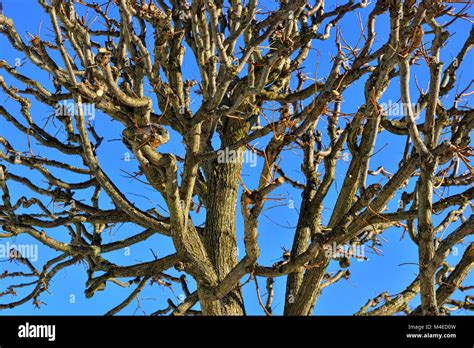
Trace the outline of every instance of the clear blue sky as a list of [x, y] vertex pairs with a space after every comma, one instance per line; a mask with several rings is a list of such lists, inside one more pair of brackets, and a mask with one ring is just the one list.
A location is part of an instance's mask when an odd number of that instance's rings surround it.
[[[336, 314], [351, 315], [372, 298], [384, 291], [395, 294], [404, 290], [416, 276], [417, 265], [400, 265], [401, 263], [417, 263], [417, 250], [407, 235], [400, 241], [402, 230], [392, 228], [383, 233], [383, 255], [376, 255], [371, 249], [365, 248], [368, 261], [352, 262], [350, 279], [341, 281], [325, 289], [315, 308], [315, 314], [325, 315]], [[134, 288], [123, 289], [112, 283], [108, 284], [106, 290], [98, 293], [91, 299], [85, 299], [86, 265], [79, 264], [58, 273], [50, 284], [49, 293], [43, 293], [40, 298], [46, 304], [38, 311], [30, 303], [0, 314], [103, 314], [121, 302]], [[97, 110], [95, 117], [96, 131], [106, 139], [98, 150], [99, 160], [104, 170], [128, 196], [134, 202], [144, 210], [155, 207], [163, 213], [165, 205], [157, 193], [139, 182], [124, 177], [125, 172], [132, 173], [137, 170], [137, 161], [124, 161], [126, 149], [120, 141], [111, 141], [120, 137], [123, 126]], [[260, 220], [259, 239], [261, 250], [260, 264], [271, 265], [282, 256], [282, 246], [290, 249], [298, 216], [301, 193], [285, 185], [271, 195], [281, 201], [270, 201]], [[49, 20], [34, 0], [3, 0], [4, 14], [13, 19], [17, 30], [26, 41], [26, 32], [37, 34], [41, 22], [41, 39], [53, 39]], [[172, 242], [168, 237], [155, 236], [140, 244], [132, 246], [128, 257], [122, 250], [103, 255], [120, 266], [153, 260], [151, 249], [160, 257], [173, 253]], [[133, 302], [119, 314], [148, 314], [166, 306], [167, 297], [176, 301], [183, 291], [176, 285], [173, 291], [155, 284], [146, 288], [139, 296], [141, 308], [137, 309], [137, 300]], [[390, 172], [395, 173], [404, 148], [404, 138], [385, 133], [378, 140], [371, 162], [371, 170], [381, 166]], [[335, 53], [334, 37], [325, 42], [316, 41], [304, 69], [311, 77], [324, 78], [331, 64], [329, 53]], [[458, 52], [470, 29], [470, 23], [457, 21], [447, 47], [442, 52], [442, 58], [448, 64]], [[363, 101], [363, 78], [343, 94], [342, 112], [352, 113]], [[0, 134], [6, 137], [17, 150], [28, 151], [26, 136], [0, 117]], [[349, 163], [341, 160], [337, 166], [336, 183], [325, 201], [324, 222], [328, 220]], [[293, 178], [303, 182], [304, 178], [300, 172], [301, 152], [287, 150], [281, 167]], [[125, 238], [142, 230], [133, 224], [115, 225], [110, 232], [103, 232], [103, 243]], [[346, 40], [353, 44], [359, 39], [359, 32], [356, 14], [351, 12], [339, 25]], [[249, 282], [243, 289], [248, 314], [264, 314], [257, 301], [254, 282]], [[259, 158], [255, 168], [246, 162], [242, 175], [247, 187], [254, 189], [264, 160]], [[286, 277], [278, 277], [275, 284], [274, 314], [281, 314], [283, 310]], [[0, 35], [0, 59], [14, 65], [17, 58], [24, 59], [23, 55], [10, 48], [6, 39]], [[26, 75], [37, 79], [48, 86], [53, 86], [48, 76], [28, 61], [18, 70]], [[32, 143], [34, 153], [81, 165], [80, 157], [68, 158], [56, 152]], [[459, 87], [464, 87], [472, 77], [473, 52], [468, 55], [457, 81]], [[32, 115], [37, 124], [44, 125], [47, 117], [54, 113], [53, 109], [33, 102]], [[21, 167], [7, 165], [10, 172], [26, 176], [43, 187], [47, 187], [42, 176]], [[171, 152], [182, 156], [184, 150], [179, 135], [172, 133], [171, 141], [159, 149], [164, 152]], [[387, 16], [378, 18], [376, 48], [386, 42], [388, 29]], [[188, 49], [183, 70], [188, 79], [199, 78], [191, 53]], [[38, 268], [58, 254], [39, 244], [39, 260], [33, 264]], [[399, 98], [398, 80], [394, 79], [382, 101], [396, 103]], [[424, 66], [412, 68], [422, 88], [427, 89], [428, 70]], [[23, 187], [10, 182], [9, 186], [13, 201], [24, 195], [32, 194]], [[0, 93], [0, 103], [21, 119], [16, 103]], [[68, 241], [68, 235], [64, 228], [47, 231], [58, 240]], [[0, 270], [23, 270], [22, 266], [0, 259]], [[241, 258], [244, 250], [241, 218], [238, 214], [238, 239]], [[24, 244], [35, 243], [29, 236], [22, 235], [10, 243]], [[0, 298], [0, 303], [20, 299], [27, 293], [20, 288], [16, 299], [9, 296]], [[448, 258], [452, 265], [459, 259], [466, 244]], [[100, 202], [103, 209], [112, 207], [108, 198], [103, 193]], [[395, 211], [401, 191], [388, 206], [389, 211]], [[83, 181], [85, 177], [68, 174], [68, 182]], [[259, 278], [260, 291], [265, 299], [265, 278]], [[369, 176], [370, 183], [378, 182], [385, 183], [387, 179]], [[412, 100], [417, 100], [418, 92], [412, 79]], [[204, 222], [203, 215], [193, 216], [196, 226]], [[325, 135], [326, 117], [319, 122], [320, 131]], [[264, 7], [273, 7], [275, 2], [264, 0], [259, 4]], [[53, 134], [57, 132], [50, 121], [44, 128]], [[328, 269], [334, 273], [339, 269], [338, 262], [333, 262]], [[365, 20], [373, 5], [359, 12]], [[10, 284], [5, 280], [0, 280], [0, 293]], [[195, 100], [192, 106], [195, 111], [199, 104], [198, 95], [192, 95]], [[474, 277], [471, 273], [464, 283], [473, 285]], [[327, 12], [337, 1], [327, 1]], [[89, 190], [77, 196], [91, 197]], [[2, 71], [7, 83], [14, 82]], [[447, 104], [453, 99], [453, 92], [446, 99]], [[61, 171], [52, 169], [53, 173], [60, 177]], [[263, 146], [266, 140], [258, 140], [259, 146]], [[411, 305], [419, 305], [418, 296]], [[436, 222], [440, 221], [444, 216], [435, 216]], [[457, 193], [456, 189], [450, 189], [449, 194]], [[447, 232], [451, 231], [458, 225], [454, 224]], [[170, 270], [170, 274], [178, 275], [176, 271]], [[71, 297], [75, 297], [75, 303], [71, 303]], [[195, 286], [190, 282], [191, 292]], [[4, 245], [8, 240], [0, 240]], [[425, 42], [432, 37], [427, 35]], [[465, 294], [456, 294], [460, 298]]]

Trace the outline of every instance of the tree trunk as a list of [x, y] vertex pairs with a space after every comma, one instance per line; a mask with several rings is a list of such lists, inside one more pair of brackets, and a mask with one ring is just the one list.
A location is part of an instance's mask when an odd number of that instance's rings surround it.
[[[243, 149], [241, 148], [233, 152], [229, 152], [228, 156], [218, 157], [213, 163], [213, 172], [209, 179], [207, 196], [206, 227], [204, 233], [204, 242], [210, 259], [215, 268], [219, 282], [237, 265], [237, 250], [236, 229], [237, 203], [240, 173], [242, 168]], [[245, 315], [245, 311], [241, 292], [239, 288], [230, 293], [211, 307], [215, 310], [220, 307], [218, 313], [202, 313], [206, 315]], [[243, 133], [241, 125], [234, 121], [228, 121], [222, 135], [222, 148], [238, 141]]]
[[434, 238], [434, 230], [432, 222], [432, 198], [433, 186], [431, 178], [436, 168], [436, 164], [434, 159], [427, 163], [422, 163], [420, 177], [418, 184], [419, 210], [418, 216], [419, 260], [420, 288], [421, 302], [424, 315], [439, 315], [436, 296], [435, 271], [432, 266], [432, 261], [435, 253]]

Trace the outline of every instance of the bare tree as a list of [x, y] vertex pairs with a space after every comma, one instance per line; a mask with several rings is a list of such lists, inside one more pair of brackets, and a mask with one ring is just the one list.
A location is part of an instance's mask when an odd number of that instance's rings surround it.
[[[37, 0], [51, 21], [44, 25], [54, 34], [31, 34], [25, 41], [10, 18], [0, 14], [0, 33], [37, 68], [53, 80], [21, 74], [21, 67], [0, 60], [0, 90], [19, 105], [18, 113], [0, 105], [0, 115], [15, 128], [28, 139], [28, 148], [14, 148], [7, 136], [1, 136], [0, 188], [3, 192], [0, 208], [1, 238], [10, 239], [25, 233], [58, 254], [38, 269], [25, 256], [13, 250], [9, 258], [19, 262], [25, 271], [1, 273], [0, 279], [31, 279], [11, 284], [1, 295], [15, 294], [17, 289], [31, 287], [27, 296], [0, 305], [0, 309], [16, 307], [32, 300], [37, 306], [51, 279], [60, 271], [82, 261], [87, 263], [86, 297], [92, 297], [109, 282], [136, 289], [107, 314], [118, 313], [152, 282], [181, 285], [186, 298], [154, 313], [180, 315], [245, 315], [241, 286], [247, 280], [254, 281], [262, 309], [271, 316], [274, 277], [287, 276], [284, 315], [310, 315], [323, 289], [348, 276], [351, 256], [340, 253], [349, 246], [376, 247], [384, 230], [396, 226], [419, 247], [418, 276], [398, 295], [381, 294], [362, 307], [357, 315], [391, 315], [401, 312], [436, 316], [458, 308], [472, 309], [472, 295], [461, 302], [450, 297], [461, 285], [474, 263], [474, 245], [470, 243], [460, 261], [453, 267], [446, 262], [449, 253], [474, 232], [473, 218], [462, 217], [474, 194], [470, 131], [474, 126], [474, 112], [467, 105], [471, 84], [455, 91], [458, 71], [474, 43], [474, 31], [467, 11], [471, 5], [433, 0], [407, 0], [349, 1], [341, 5], [315, 1], [197, 0], [189, 4], [183, 0], [110, 0], [102, 4], [84, 0]], [[86, 107], [90, 104], [124, 126], [120, 137], [140, 167], [134, 178], [162, 195], [168, 214], [137, 205], [109, 176], [96, 155], [104, 139], [87, 117]], [[301, 191], [302, 198], [292, 247], [273, 265], [260, 265], [259, 221], [272, 191], [287, 186]], [[146, 262], [123, 266], [107, 260], [107, 253], [141, 243], [158, 233], [172, 240], [176, 253]], [[378, 139], [388, 134], [406, 144], [396, 172], [370, 167]], [[330, 71], [320, 80], [308, 74], [308, 55], [324, 39], [335, 43]], [[68, 100], [75, 104], [74, 111], [57, 112], [47, 120], [60, 125], [61, 132], [51, 133], [30, 110], [35, 102], [54, 109]], [[123, 240], [103, 244], [101, 235], [108, 227], [127, 222], [143, 227], [143, 231]], [[469, 35], [451, 62], [442, 62], [441, 53], [449, 42], [453, 24], [464, 26]], [[240, 177], [245, 150], [258, 155], [264, 164], [254, 186]], [[404, 115], [395, 119], [379, 100], [393, 84], [398, 88]], [[360, 39], [350, 45], [338, 23], [358, 12]], [[346, 111], [343, 93], [359, 81], [365, 99], [352, 113]], [[281, 164], [287, 150], [301, 153], [301, 163], [291, 163], [293, 168], [300, 168], [305, 180], [298, 182]], [[410, 71], [416, 64], [429, 70], [429, 88], [414, 94], [410, 87], [418, 82]], [[350, 162], [334, 204], [329, 206], [326, 199], [333, 188], [341, 158]], [[175, 136], [185, 145], [185, 156], [164, 152], [159, 147]], [[188, 56], [196, 62], [198, 78], [188, 80], [182, 64]], [[172, 267], [191, 276], [198, 290], [189, 292], [186, 277], [175, 277], [165, 272]], [[237, 235], [244, 234], [245, 254], [237, 256]], [[328, 264], [336, 259], [342, 268], [337, 274], [328, 273]], [[11, 185], [22, 185], [21, 198], [12, 200]], [[421, 307], [410, 311], [409, 303], [420, 292]], [[398, 210], [388, 212], [387, 206], [401, 193]], [[106, 195], [113, 203], [114, 209], [105, 209], [99, 197]], [[266, 277], [267, 293], [259, 291], [257, 277]], [[376, 23], [386, 26], [388, 36], [376, 35]], [[323, 224], [322, 215], [325, 208], [332, 210], [329, 221]], [[239, 203], [244, 232], [237, 229]], [[68, 239], [53, 237], [52, 230], [59, 230]], [[191, 106], [192, 94], [197, 94], [200, 105]], [[203, 216], [204, 225], [196, 225], [194, 216]], [[443, 216], [441, 224], [434, 223], [433, 214]], [[37, 148], [45, 149], [46, 157], [34, 153]], [[54, 211], [48, 202], [63, 203]], [[371, 177], [385, 179], [370, 185]], [[69, 182], [79, 174], [83, 181]], [[153, 98], [145, 92], [152, 88]]]

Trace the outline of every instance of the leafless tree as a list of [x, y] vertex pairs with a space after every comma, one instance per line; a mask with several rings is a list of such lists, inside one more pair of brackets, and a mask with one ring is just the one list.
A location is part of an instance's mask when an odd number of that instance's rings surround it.
[[[356, 315], [392, 315], [397, 313], [439, 315], [458, 308], [473, 309], [472, 295], [461, 301], [450, 298], [457, 289], [467, 291], [473, 287], [461, 287], [474, 262], [474, 244], [462, 244], [474, 231], [473, 218], [462, 216], [473, 207], [473, 169], [469, 163], [474, 111], [466, 105], [473, 86], [457, 86], [457, 74], [474, 42], [469, 2], [429, 0], [392, 0], [335, 2], [294, 0], [267, 1], [207, 0], [109, 0], [102, 4], [84, 0], [37, 0], [50, 19], [37, 34], [19, 34], [12, 19], [0, 14], [0, 34], [34, 66], [53, 80], [21, 74], [21, 65], [0, 61], [0, 90], [19, 105], [17, 112], [0, 105], [0, 115], [19, 132], [0, 136], [0, 187], [3, 192], [0, 213], [1, 239], [11, 239], [25, 233], [59, 254], [38, 268], [13, 249], [10, 255], [25, 271], [1, 273], [1, 280], [31, 279], [12, 283], [1, 293], [4, 297], [30, 286], [28, 295], [0, 305], [0, 309], [12, 308], [31, 301], [40, 307], [40, 295], [48, 290], [49, 281], [60, 271], [81, 261], [87, 263], [86, 297], [92, 297], [109, 282], [134, 289], [129, 296], [106, 314], [117, 314], [151, 283], [182, 285], [186, 298], [154, 313], [180, 315], [245, 315], [241, 284], [254, 281], [263, 312], [272, 315], [274, 277], [287, 276], [284, 315], [310, 315], [323, 289], [348, 276], [351, 256], [341, 256], [331, 245], [376, 247], [383, 230], [396, 226], [419, 248], [418, 275], [399, 295], [384, 293], [368, 301]], [[136, 205], [112, 180], [96, 155], [104, 139], [83, 110], [90, 104], [124, 126], [122, 134], [115, 135], [123, 141], [140, 167], [134, 178], [162, 195], [168, 214]], [[260, 264], [259, 221], [272, 191], [289, 185], [303, 194], [291, 249], [285, 251], [281, 261], [267, 265]], [[145, 242], [157, 233], [171, 239], [176, 253], [146, 262], [123, 266], [107, 260], [107, 253]], [[388, 134], [407, 145], [395, 172], [370, 167], [378, 138]], [[335, 42], [330, 71], [321, 80], [307, 73], [309, 53], [323, 40]], [[74, 101], [75, 112], [50, 116], [63, 131], [52, 133], [31, 110], [34, 102], [53, 108], [65, 101]], [[119, 223], [134, 223], [144, 231], [122, 240], [102, 244], [101, 232]], [[469, 35], [452, 61], [442, 62], [441, 53], [450, 42], [453, 24], [461, 25]], [[244, 151], [252, 151], [264, 164], [254, 187], [241, 176]], [[394, 118], [380, 100], [390, 86], [396, 86], [405, 109], [402, 117]], [[343, 152], [350, 163], [335, 203], [329, 207], [325, 200], [333, 186]], [[362, 80], [363, 103], [351, 113], [345, 111], [344, 91]], [[349, 44], [340, 21], [357, 13], [360, 26], [359, 42]], [[291, 165], [300, 169], [305, 179], [300, 182], [281, 166], [287, 151], [301, 152], [301, 163]], [[429, 89], [410, 90], [417, 82], [410, 71], [415, 64], [429, 70]], [[159, 147], [174, 137], [185, 144], [185, 156], [165, 152]], [[197, 79], [187, 79], [182, 62], [190, 55], [198, 67]], [[164, 273], [172, 267], [191, 276], [198, 290], [190, 293], [186, 278]], [[445, 262], [453, 247], [464, 247], [464, 255], [455, 266]], [[10, 138], [22, 134], [28, 141], [24, 148], [14, 148]], [[25, 186], [20, 199], [11, 199], [12, 184]], [[237, 235], [243, 233], [246, 252], [237, 256]], [[327, 272], [328, 265], [336, 259], [343, 268], [335, 274]], [[98, 197], [109, 197], [115, 208], [105, 210]], [[402, 194], [396, 211], [386, 211], [397, 194]], [[410, 309], [409, 303], [420, 292], [421, 308]], [[259, 291], [257, 277], [266, 278], [267, 292]], [[376, 35], [376, 24], [385, 25], [389, 35]], [[242, 215], [243, 231], [237, 231], [238, 204]], [[330, 221], [322, 222], [323, 208], [331, 210]], [[202, 215], [206, 223], [196, 226], [192, 216]], [[60, 240], [52, 230], [67, 234], [68, 243]], [[199, 95], [199, 106], [191, 106], [192, 93]], [[69, 182], [71, 176], [83, 176], [83, 182]], [[433, 214], [444, 216], [440, 224], [433, 222]], [[370, 176], [380, 177], [380, 183], [369, 184]], [[90, 191], [89, 202], [76, 198]], [[39, 145], [44, 151], [47, 156], [34, 154]], [[155, 100], [145, 93], [152, 88]], [[48, 202], [57, 204], [54, 211]]]

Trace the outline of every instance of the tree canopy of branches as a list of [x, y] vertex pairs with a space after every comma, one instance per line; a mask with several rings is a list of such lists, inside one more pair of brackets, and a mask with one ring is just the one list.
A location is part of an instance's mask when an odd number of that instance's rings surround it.
[[[465, 241], [474, 233], [474, 218], [463, 216], [471, 210], [474, 191], [470, 132], [474, 126], [474, 112], [468, 105], [471, 85], [457, 86], [458, 73], [474, 43], [474, 31], [469, 14], [470, 5], [436, 0], [318, 1], [196, 0], [104, 0], [104, 4], [83, 0], [37, 0], [49, 20], [36, 35], [19, 33], [12, 19], [0, 14], [0, 33], [26, 60], [18, 65], [0, 59], [0, 89], [11, 105], [0, 105], [0, 114], [17, 132], [0, 136], [0, 221], [2, 241], [28, 235], [57, 254], [39, 268], [17, 250], [10, 250], [10, 260], [20, 264], [22, 271], [0, 273], [1, 282], [13, 281], [1, 294], [3, 299], [25, 290], [25, 295], [0, 305], [0, 309], [13, 308], [31, 301], [39, 307], [49, 284], [59, 271], [82, 262], [87, 268], [86, 297], [91, 298], [108, 283], [133, 289], [128, 297], [119, 301], [107, 314], [117, 314], [152, 283], [181, 285], [185, 298], [153, 313], [179, 315], [245, 315], [242, 285], [255, 283], [260, 305], [267, 316], [272, 314], [274, 279], [285, 277], [284, 315], [310, 315], [323, 289], [349, 276], [351, 255], [342, 257], [337, 251], [352, 246], [377, 249], [385, 229], [396, 228], [418, 248], [417, 275], [398, 295], [381, 294], [367, 302], [356, 315], [392, 315], [396, 313], [442, 315], [454, 309], [473, 309], [472, 296], [459, 301], [451, 297], [456, 290], [471, 290], [462, 284], [474, 263], [474, 245]], [[104, 137], [87, 115], [90, 104], [120, 126], [121, 133], [115, 134], [139, 169], [131, 176], [145, 188], [159, 193], [165, 208], [161, 210], [139, 205], [112, 178], [99, 155]], [[274, 194], [287, 187], [302, 193], [297, 224], [292, 230], [292, 246], [277, 263], [260, 263], [259, 223]], [[107, 257], [109, 253], [147, 242], [157, 234], [172, 241], [175, 253], [124, 266]], [[370, 164], [382, 137], [404, 144], [405, 149], [390, 172], [384, 167], [375, 168]], [[322, 41], [331, 42], [335, 54], [320, 54], [330, 69], [317, 79], [314, 60], [310, 56]], [[124, 239], [105, 242], [104, 231], [119, 224], [135, 225], [142, 230]], [[441, 59], [451, 40], [453, 25], [461, 26], [468, 37], [449, 61]], [[394, 118], [381, 101], [390, 88], [399, 96], [404, 114]], [[358, 19], [359, 40], [349, 43], [339, 23], [351, 15]], [[264, 165], [249, 178], [241, 173], [246, 151], [256, 156]], [[347, 90], [354, 85], [364, 94], [359, 105], [348, 104]], [[335, 187], [343, 156], [348, 165], [334, 200], [327, 199]], [[33, 110], [36, 105], [56, 110], [45, 125]], [[184, 155], [164, 151], [166, 142], [183, 141]], [[414, 67], [426, 69], [427, 89], [423, 89], [412, 72]], [[463, 255], [455, 265], [446, 261], [453, 248], [463, 248]], [[23, 63], [34, 66], [39, 75], [22, 73]], [[258, 289], [257, 278], [266, 278], [266, 293]], [[331, 262], [339, 262], [341, 269], [335, 273], [327, 271]], [[418, 308], [408, 306], [419, 293], [422, 302]], [[238, 236], [243, 236], [245, 250], [237, 253]], [[191, 61], [197, 67], [192, 75], [183, 66]], [[18, 136], [27, 139], [21, 149], [13, 143]], [[288, 153], [298, 154], [290, 163], [284, 162]], [[74, 110], [58, 107], [73, 102]], [[323, 210], [330, 211], [329, 218], [323, 220]], [[191, 278], [196, 290], [187, 288]]]

